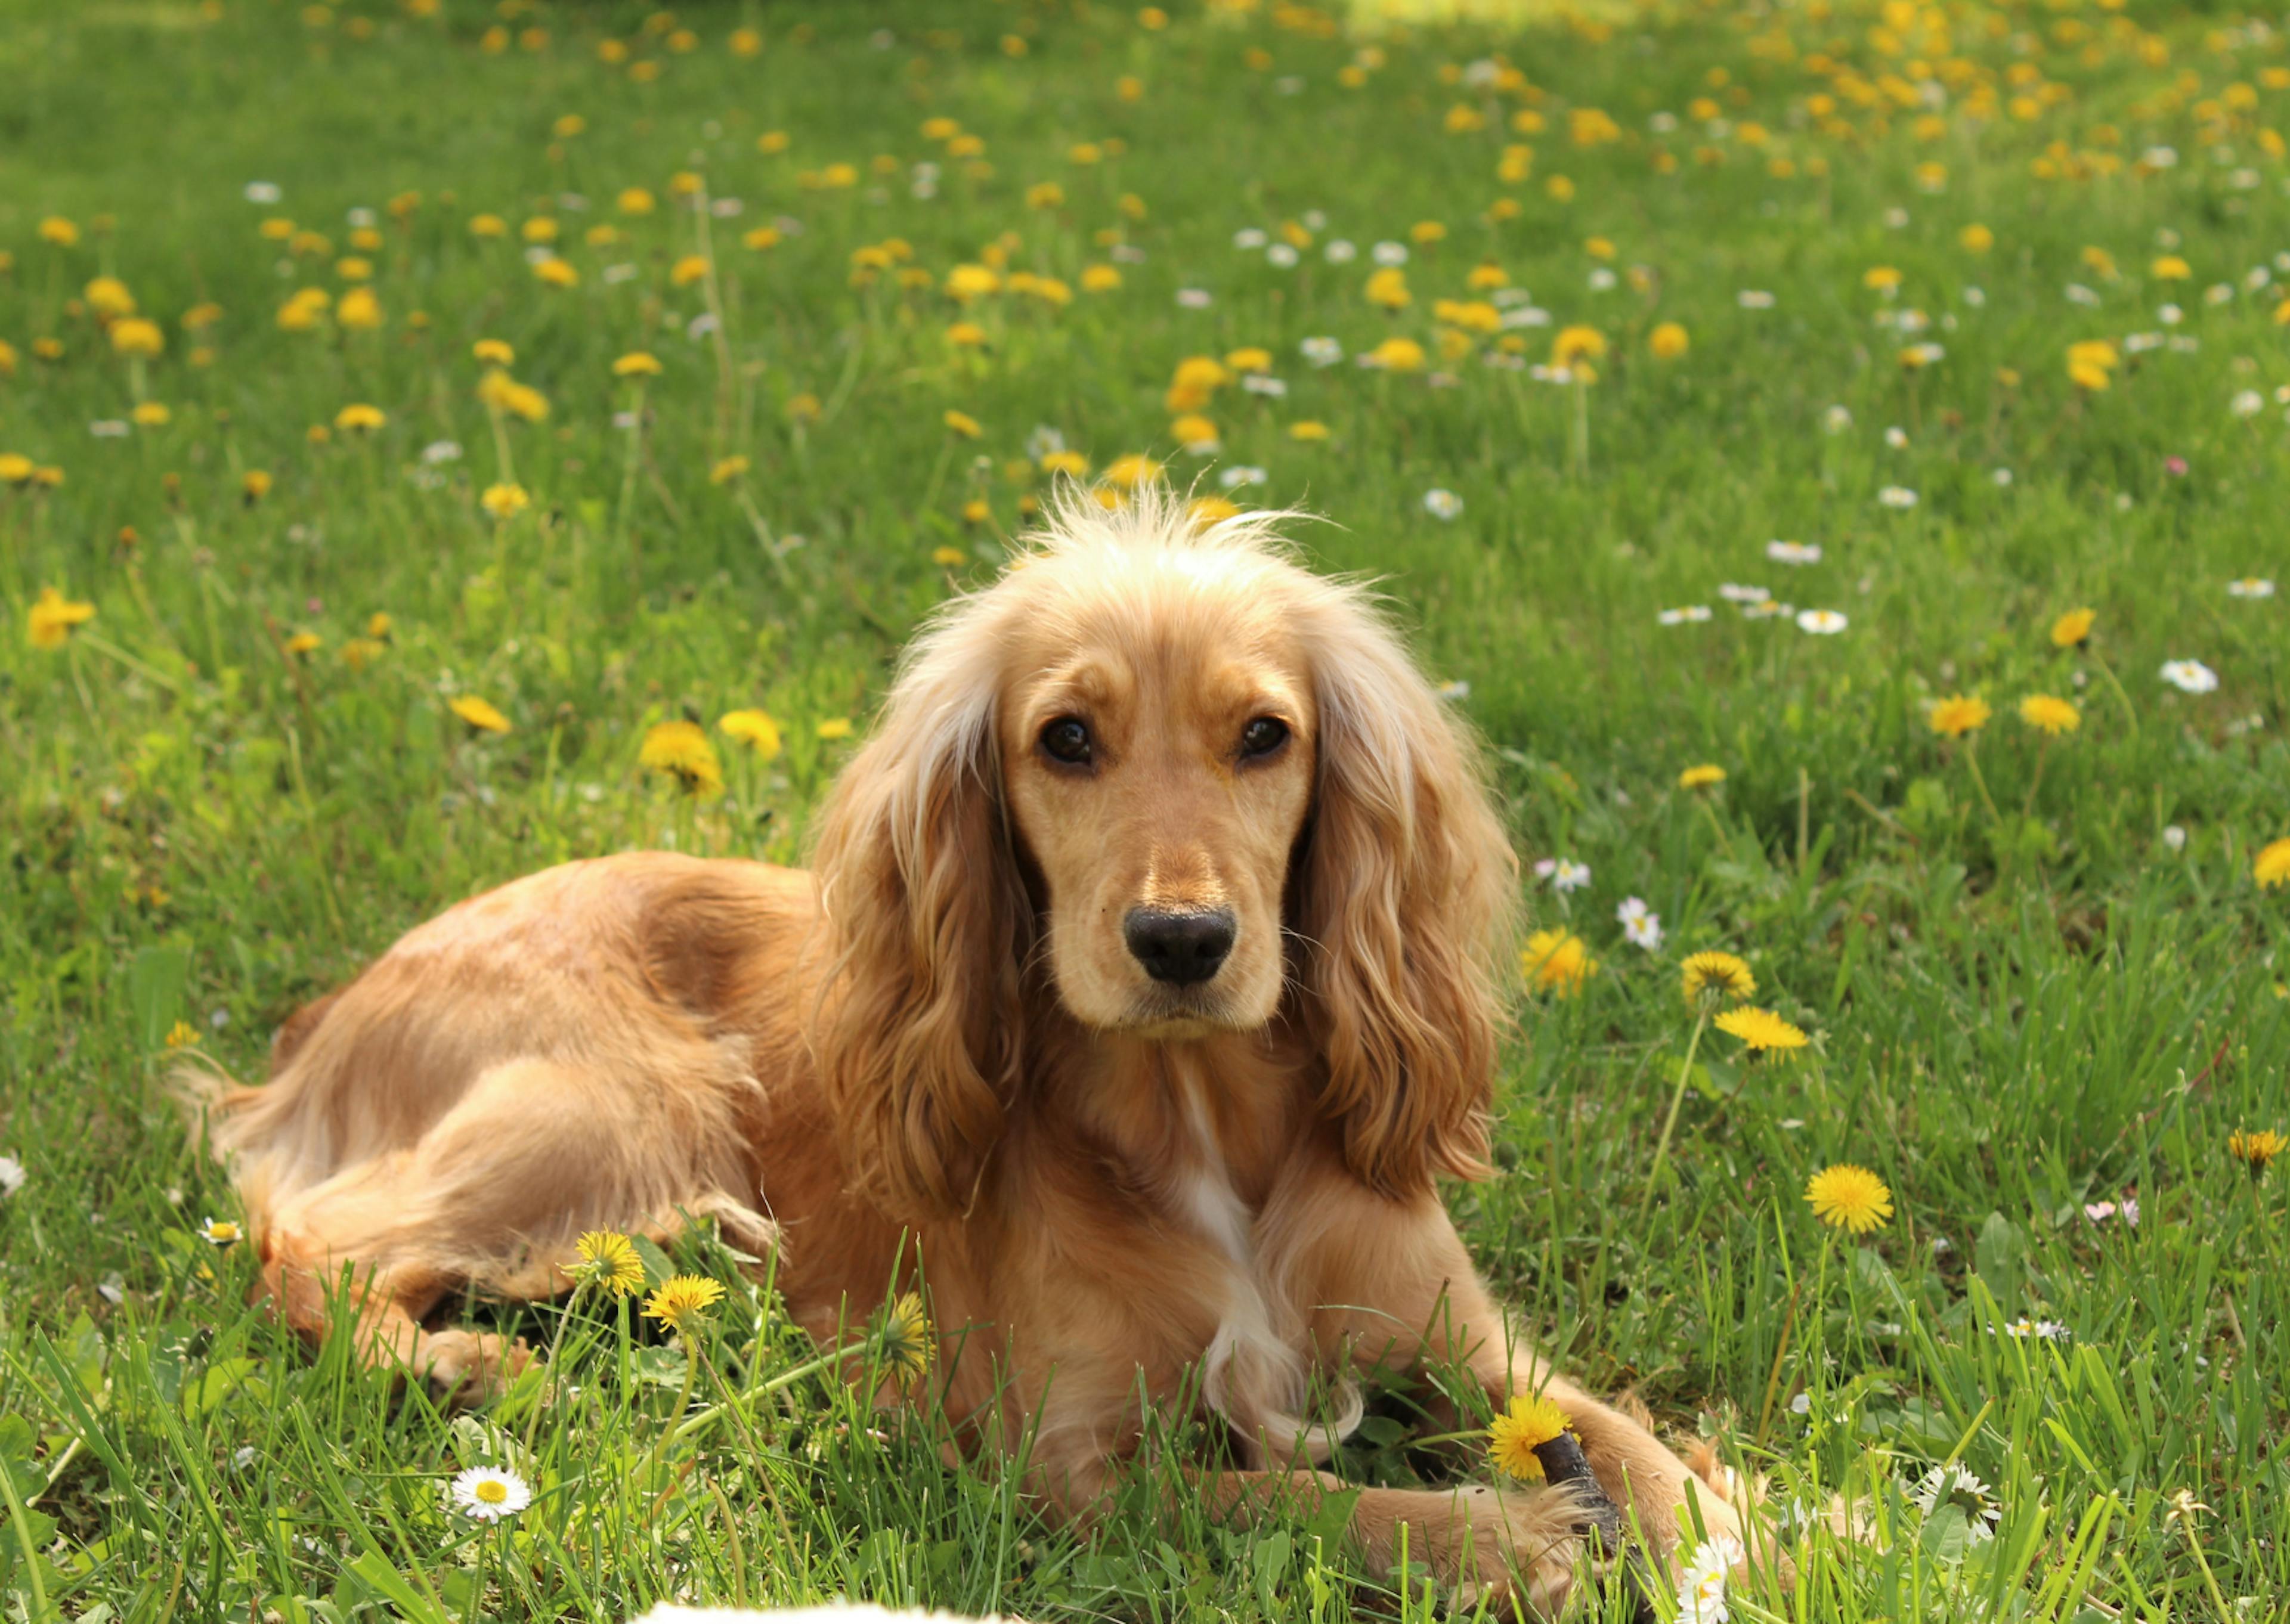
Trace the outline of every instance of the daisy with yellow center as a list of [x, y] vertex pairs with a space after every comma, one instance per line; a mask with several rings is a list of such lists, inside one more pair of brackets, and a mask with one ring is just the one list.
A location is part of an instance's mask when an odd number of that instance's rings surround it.
[[1551, 991], [1560, 997], [1571, 997], [1580, 991], [1589, 977], [1597, 972], [1598, 966], [1581, 937], [1564, 930], [1546, 930], [1533, 933], [1521, 952], [1521, 965], [1524, 975], [1536, 989]]
[[500, 1468], [480, 1467], [466, 1469], [452, 1478], [448, 1494], [453, 1507], [473, 1521], [491, 1523], [512, 1516], [531, 1505], [531, 1487], [518, 1475]]
[[1771, 1054], [1782, 1060], [1808, 1044], [1807, 1035], [1800, 1028], [1769, 1011], [1754, 1007], [1742, 1007], [1718, 1015], [1715, 1023], [1718, 1029], [1741, 1039], [1755, 1055]]
[[583, 1234], [575, 1244], [580, 1265], [571, 1272], [584, 1284], [596, 1285], [615, 1298], [632, 1295], [643, 1288], [645, 1272], [639, 1254], [629, 1236], [613, 1231], [593, 1231]]
[[1520, 1481], [1541, 1481], [1547, 1474], [1535, 1449], [1558, 1438], [1569, 1428], [1569, 1419], [1556, 1403], [1546, 1396], [1520, 1394], [1512, 1396], [1504, 1412], [1495, 1417], [1488, 1430], [1490, 1463], [1502, 1474]]
[[1734, 955], [1718, 950], [1706, 950], [1689, 956], [1682, 964], [1682, 990], [1688, 1005], [1700, 1005], [1706, 1000], [1726, 999], [1744, 1000], [1755, 994], [1758, 982], [1747, 964]]
[[235, 1220], [209, 1218], [203, 1222], [199, 1230], [201, 1237], [218, 1249], [226, 1249], [238, 1243], [244, 1236], [242, 1226]]
[[1820, 1222], [1859, 1235], [1883, 1228], [1894, 1214], [1891, 1190], [1875, 1173], [1854, 1164], [1838, 1164], [1812, 1175], [1805, 1196]]
[[663, 1284], [645, 1301], [644, 1316], [661, 1322], [680, 1333], [689, 1334], [706, 1320], [714, 1305], [725, 1295], [722, 1284], [704, 1276], [680, 1274]]

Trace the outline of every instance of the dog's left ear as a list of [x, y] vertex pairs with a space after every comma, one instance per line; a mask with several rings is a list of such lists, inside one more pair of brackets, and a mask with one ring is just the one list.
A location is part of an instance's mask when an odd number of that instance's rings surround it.
[[1487, 1117], [1502, 1009], [1495, 968], [1516, 908], [1516, 863], [1493, 806], [1474, 741], [1426, 682], [1381, 619], [1350, 592], [1319, 608], [1314, 678], [1319, 720], [1315, 805], [1293, 877], [1290, 913], [1298, 942], [1302, 1015], [1325, 1067], [1323, 1108], [1341, 1125], [1347, 1164], [1366, 1185], [1395, 1199], [1420, 1194], [1442, 1172], [1469, 1178], [1486, 1174]]

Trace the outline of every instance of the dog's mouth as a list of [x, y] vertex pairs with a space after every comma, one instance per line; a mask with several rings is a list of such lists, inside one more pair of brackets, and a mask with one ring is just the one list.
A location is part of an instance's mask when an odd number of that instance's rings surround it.
[[1156, 985], [1139, 991], [1119, 1028], [1125, 1034], [1157, 1041], [1195, 1038], [1216, 1033], [1241, 1030], [1260, 1023], [1241, 1017], [1225, 989], [1211, 983], [1191, 987], [1175, 988]]

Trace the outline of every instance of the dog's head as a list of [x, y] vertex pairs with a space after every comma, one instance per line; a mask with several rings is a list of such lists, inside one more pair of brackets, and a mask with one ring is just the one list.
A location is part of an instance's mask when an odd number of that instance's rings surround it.
[[838, 783], [823, 817], [816, 862], [833, 961], [822, 998], [818, 1055], [855, 1174], [893, 1209], [918, 1216], [960, 1210], [1020, 1089], [1030, 1008], [1048, 997], [1085, 1028], [1174, 1041], [1265, 1028], [1284, 1015], [1312, 1037], [1323, 1069], [1321, 1106], [1340, 1125], [1352, 1170], [1385, 1194], [1413, 1193], [1439, 1171], [1478, 1172], [1498, 1009], [1492, 965], [1513, 895], [1511, 860], [1468, 740], [1358, 588], [1312, 576], [1287, 559], [1261, 515], [1197, 528], [1166, 492], [1146, 491], [1122, 510], [1071, 501], [994, 587], [951, 604], [911, 647], [875, 733]]

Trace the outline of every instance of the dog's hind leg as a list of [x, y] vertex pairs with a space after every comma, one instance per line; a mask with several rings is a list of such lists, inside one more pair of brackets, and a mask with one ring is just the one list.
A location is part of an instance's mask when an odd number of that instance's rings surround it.
[[306, 1336], [322, 1338], [348, 1308], [360, 1362], [412, 1371], [456, 1402], [487, 1397], [531, 1360], [528, 1350], [492, 1332], [425, 1330], [421, 1322], [450, 1295], [467, 1289], [514, 1300], [542, 1300], [568, 1289], [578, 1236], [592, 1228], [669, 1234], [685, 1216], [716, 1216], [743, 1246], [769, 1247], [774, 1228], [740, 1196], [749, 1181], [735, 1156], [741, 1140], [733, 1124], [693, 1099], [715, 1099], [728, 1116], [745, 1080], [731, 1073], [713, 1048], [695, 1044], [694, 1066], [714, 1065], [725, 1087], [671, 1094], [687, 1108], [678, 1116], [639, 1084], [553, 1060], [524, 1059], [491, 1067], [415, 1144], [350, 1168], [280, 1203], [266, 1214], [260, 1236], [265, 1284], [284, 1320]]

